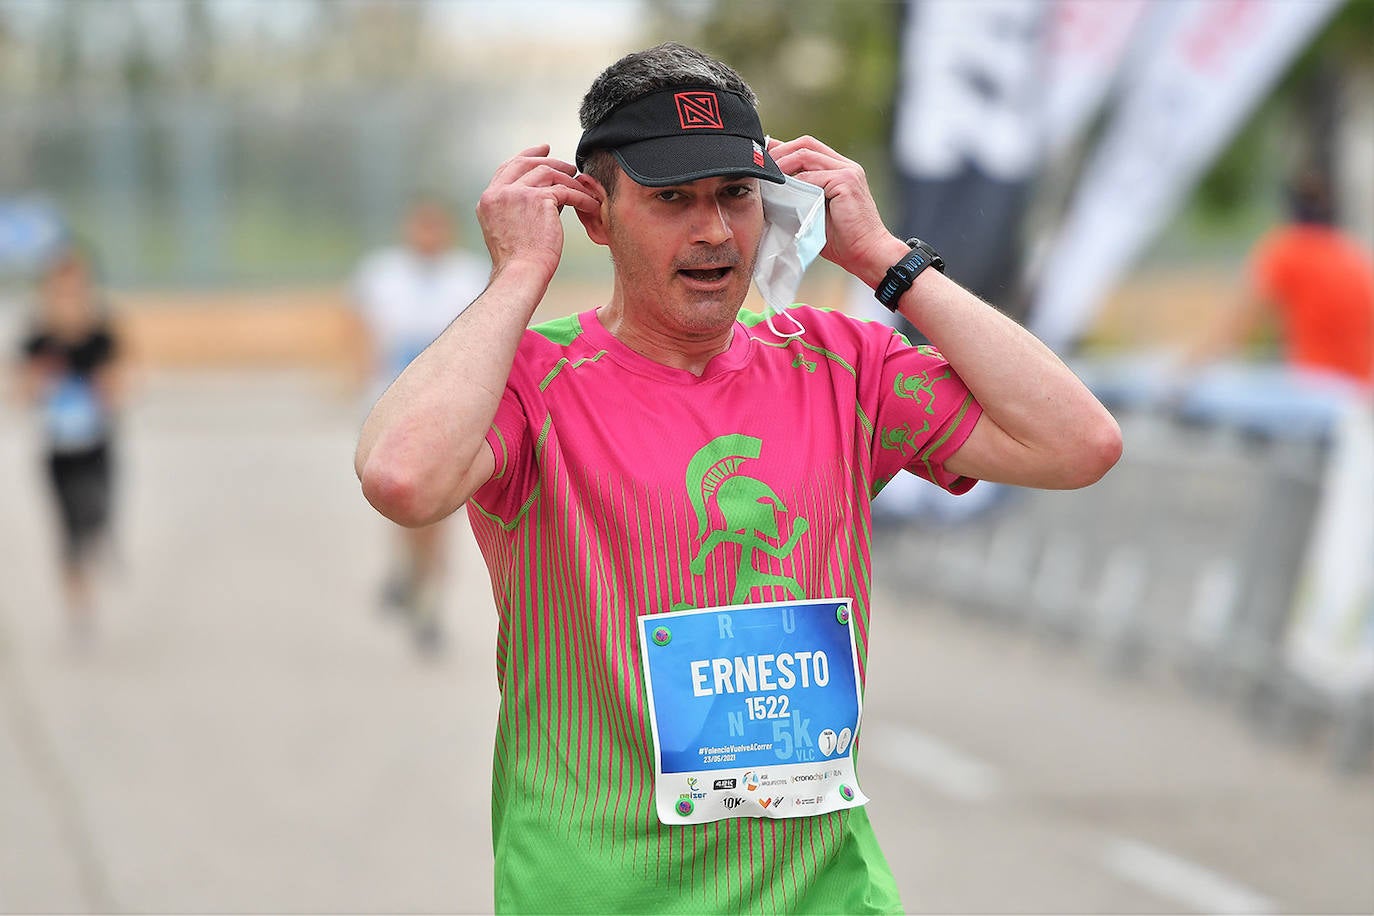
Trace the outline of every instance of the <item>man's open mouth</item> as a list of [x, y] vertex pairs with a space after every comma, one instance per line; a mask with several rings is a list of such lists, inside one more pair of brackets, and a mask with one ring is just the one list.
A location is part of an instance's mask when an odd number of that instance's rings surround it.
[[689, 279], [705, 282], [711, 282], [718, 281], [726, 277], [733, 268], [729, 267], [718, 267], [716, 268], [690, 269], [683, 269], [679, 272]]

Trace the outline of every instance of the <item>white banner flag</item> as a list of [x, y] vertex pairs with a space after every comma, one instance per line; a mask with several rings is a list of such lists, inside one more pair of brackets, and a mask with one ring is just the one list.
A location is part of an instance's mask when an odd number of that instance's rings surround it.
[[1126, 55], [1126, 50], [1147, 7], [1145, 0], [1056, 0], [1052, 5], [1045, 50], [1044, 130], [1047, 154], [1057, 157], [1076, 142], [1110, 90]]
[[1170, 5], [1168, 21], [1156, 32], [1158, 39], [1123, 92], [1120, 105], [1086, 167], [1063, 226], [1049, 253], [1030, 317], [1031, 329], [1057, 351], [1067, 349], [1081, 334], [1107, 294], [1143, 248], [1173, 214], [1201, 175], [1290, 61], [1337, 8], [1341, 0], [1182, 0]]
[[997, 180], [1011, 183], [1027, 179], [1035, 168], [1038, 152], [1035, 105], [1044, 4], [1034, 0], [921, 0], [910, 5], [902, 38], [901, 77], [894, 124], [894, 159], [901, 172], [926, 180], [956, 179], [971, 169]]
[[896, 228], [903, 236], [918, 236], [944, 254], [949, 277], [1023, 321], [1026, 304], [1018, 289], [1022, 249], [1021, 229], [1041, 151], [1040, 114], [1044, 27], [1049, 7], [1044, 0], [909, 0], [901, 37], [901, 69], [894, 114], [893, 153], [901, 212]]

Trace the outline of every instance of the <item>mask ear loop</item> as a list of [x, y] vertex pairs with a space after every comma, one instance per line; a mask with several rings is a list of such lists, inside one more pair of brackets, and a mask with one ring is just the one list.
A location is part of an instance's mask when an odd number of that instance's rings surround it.
[[[796, 338], [802, 336], [806, 329], [794, 315], [785, 309], [776, 309], [770, 303], [765, 310], [765, 319], [769, 328], [776, 336], [786, 339]], [[825, 198], [821, 197], [816, 202], [803, 220], [794, 240], [794, 244], [804, 236], [817, 216], [824, 213]], [[796, 330], [786, 333], [779, 330], [773, 322], [774, 315], [785, 315], [795, 325]]]
[[[802, 336], [806, 329], [794, 315], [786, 310], [775, 310], [770, 304], [765, 311], [765, 320], [769, 328], [776, 336], [786, 339], [796, 338]], [[773, 324], [774, 315], [782, 315], [788, 318], [797, 330], [786, 333], [782, 332]]]
[[[779, 338], [790, 339], [801, 337], [806, 330], [799, 320], [785, 308], [779, 309], [770, 304], [765, 304], [765, 321], [771, 332]], [[776, 315], [784, 315], [792, 322], [796, 330], [785, 333], [779, 330], [773, 320]], [[815, 217], [817, 210], [814, 206], [803, 222], [802, 226], [797, 233], [798, 238], [803, 233]], [[766, 134], [763, 146], [766, 150], [772, 138]], [[824, 198], [819, 201], [823, 210]]]

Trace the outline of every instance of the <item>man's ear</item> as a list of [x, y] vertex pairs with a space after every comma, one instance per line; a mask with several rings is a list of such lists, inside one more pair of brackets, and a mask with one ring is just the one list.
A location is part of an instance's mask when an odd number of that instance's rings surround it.
[[586, 191], [600, 202], [600, 206], [595, 213], [589, 213], [579, 209], [575, 211], [588, 236], [594, 243], [605, 246], [609, 245], [609, 235], [607, 231], [607, 218], [610, 205], [610, 198], [604, 186], [595, 178], [585, 173], [579, 173], [575, 179]]

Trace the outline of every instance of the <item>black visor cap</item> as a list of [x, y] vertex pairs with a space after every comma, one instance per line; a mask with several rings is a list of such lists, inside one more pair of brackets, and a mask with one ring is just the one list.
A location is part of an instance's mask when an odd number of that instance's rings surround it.
[[664, 187], [716, 176], [748, 176], [783, 184], [785, 178], [764, 147], [764, 135], [754, 107], [738, 94], [710, 88], [675, 88], [646, 95], [618, 107], [583, 134], [576, 156], [577, 167], [582, 168], [592, 151], [610, 149], [628, 176], [639, 184], [652, 187]]

